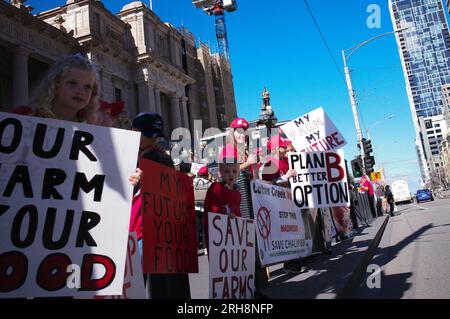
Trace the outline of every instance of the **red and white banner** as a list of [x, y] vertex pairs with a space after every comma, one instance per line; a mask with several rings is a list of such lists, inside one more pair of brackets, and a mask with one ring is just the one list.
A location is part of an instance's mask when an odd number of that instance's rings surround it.
[[139, 166], [143, 171], [143, 177], [141, 183], [143, 226], [143, 270], [145, 274], [179, 273], [198, 273], [198, 263], [196, 219], [194, 204], [194, 193], [192, 179], [186, 175], [173, 169], [146, 159], [142, 159]]

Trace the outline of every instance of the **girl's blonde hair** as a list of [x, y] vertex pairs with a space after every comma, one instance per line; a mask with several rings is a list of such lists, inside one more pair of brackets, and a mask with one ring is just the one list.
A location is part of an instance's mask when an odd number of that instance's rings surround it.
[[82, 122], [86, 121], [90, 124], [96, 124], [96, 112], [99, 107], [98, 97], [100, 90], [100, 82], [98, 73], [94, 65], [86, 57], [79, 53], [77, 53], [55, 63], [49, 70], [44, 78], [40, 82], [32, 94], [31, 105], [36, 109], [36, 113], [46, 115], [46, 117], [58, 118], [54, 115], [53, 108], [54, 102], [58, 93], [62, 77], [72, 68], [76, 68], [91, 72], [94, 77], [94, 83], [90, 100], [86, 107], [80, 110], [77, 115], [78, 121]]

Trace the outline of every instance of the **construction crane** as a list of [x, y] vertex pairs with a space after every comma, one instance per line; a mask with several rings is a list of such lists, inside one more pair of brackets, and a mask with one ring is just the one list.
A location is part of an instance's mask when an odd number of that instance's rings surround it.
[[237, 5], [236, 0], [193, 0], [193, 5], [198, 9], [203, 9], [204, 12], [210, 16], [215, 15], [215, 25], [217, 41], [218, 42], [219, 54], [227, 60], [229, 61], [230, 59], [225, 19], [225, 11], [232, 12], [237, 10]]

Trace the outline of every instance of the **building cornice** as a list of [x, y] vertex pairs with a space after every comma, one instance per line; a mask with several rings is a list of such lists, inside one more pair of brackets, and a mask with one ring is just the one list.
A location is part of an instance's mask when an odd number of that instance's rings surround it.
[[161, 59], [157, 56], [151, 52], [148, 52], [137, 55], [137, 62], [140, 64], [148, 64], [153, 66], [167, 74], [176, 78], [182, 81], [186, 85], [192, 84], [196, 82], [196, 80], [186, 74], [183, 70], [168, 63]]
[[0, 1], [0, 16], [5, 15], [9, 18], [15, 20], [19, 22], [23, 25], [36, 30], [42, 35], [46, 35], [50, 38], [66, 45], [72, 46], [75, 49], [79, 49], [80, 46], [77, 40], [70, 35], [63, 31], [43, 21], [29, 12], [28, 10], [24, 9], [20, 9], [4, 1]]

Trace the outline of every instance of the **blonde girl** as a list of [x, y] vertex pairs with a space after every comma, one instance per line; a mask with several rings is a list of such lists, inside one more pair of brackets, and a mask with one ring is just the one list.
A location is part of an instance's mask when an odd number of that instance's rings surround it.
[[20, 107], [12, 110], [11, 112], [42, 117], [53, 118], [62, 120], [92, 124], [96, 124], [96, 112], [98, 108], [98, 96], [100, 88], [98, 74], [93, 64], [85, 57], [78, 53], [58, 62], [53, 65], [32, 94], [31, 103], [31, 107]]

